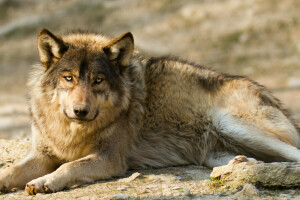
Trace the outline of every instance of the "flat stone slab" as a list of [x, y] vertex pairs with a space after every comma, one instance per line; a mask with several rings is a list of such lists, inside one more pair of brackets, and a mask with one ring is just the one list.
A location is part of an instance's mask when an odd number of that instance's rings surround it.
[[248, 183], [252, 184], [259, 187], [276, 188], [289, 188], [300, 187], [300, 163], [286, 162], [263, 163], [261, 162], [244, 162], [242, 163], [222, 166], [214, 168], [210, 176], [213, 179], [219, 179], [232, 189], [237, 188], [243, 186]]

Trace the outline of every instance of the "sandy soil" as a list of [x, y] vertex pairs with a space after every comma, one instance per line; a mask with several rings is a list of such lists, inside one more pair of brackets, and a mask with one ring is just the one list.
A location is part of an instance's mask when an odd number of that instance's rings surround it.
[[[35, 196], [27, 196], [23, 190], [19, 190], [8, 194], [0, 194], [0, 199], [86, 199], [236, 199], [241, 196], [237, 193], [242, 189], [232, 190], [224, 186], [219, 182], [208, 179], [212, 170], [204, 167], [191, 165], [191, 166], [172, 167], [161, 169], [150, 169], [146, 170], [130, 171], [123, 177], [98, 182], [94, 184], [85, 185], [75, 188], [51, 194], [39, 194]], [[28, 139], [14, 140], [8, 140], [0, 139], [0, 168], [1, 170], [18, 162], [21, 158], [25, 156], [30, 147], [30, 142]], [[273, 190], [259, 189], [258, 196], [250, 197], [256, 199], [281, 199], [300, 198], [300, 189]], [[136, 173], [140, 174], [134, 178], [130, 178]]]

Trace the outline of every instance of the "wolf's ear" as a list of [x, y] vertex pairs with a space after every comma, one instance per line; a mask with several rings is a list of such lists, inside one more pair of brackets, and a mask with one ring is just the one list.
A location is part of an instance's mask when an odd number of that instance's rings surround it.
[[46, 68], [49, 68], [54, 59], [58, 59], [62, 57], [62, 55], [66, 52], [68, 48], [67, 45], [65, 45], [62, 39], [56, 36], [46, 29], [42, 29], [39, 34], [38, 37], [38, 49], [41, 62], [45, 65]]
[[124, 34], [118, 38], [112, 39], [108, 44], [108, 45], [103, 48], [103, 50], [107, 56], [110, 61], [115, 62], [123, 67], [127, 67], [129, 65], [131, 56], [132, 56], [134, 48], [134, 42], [133, 35], [129, 32]]

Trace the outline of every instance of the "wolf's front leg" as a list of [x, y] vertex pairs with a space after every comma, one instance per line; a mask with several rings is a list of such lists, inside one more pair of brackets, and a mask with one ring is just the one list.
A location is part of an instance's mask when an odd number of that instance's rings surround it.
[[63, 190], [63, 189], [74, 185], [92, 182], [102, 179], [106, 179], [124, 174], [126, 171], [127, 167], [124, 160], [118, 156], [111, 158], [106, 155], [92, 154], [80, 159], [66, 163], [60, 166], [57, 170], [52, 173], [36, 179], [32, 181], [27, 184], [25, 189], [27, 193], [32, 195], [38, 193], [44, 193], [55, 192]]
[[42, 176], [55, 170], [55, 162], [47, 156], [36, 153], [31, 153], [19, 163], [13, 166], [3, 170], [0, 174], [0, 191], [3, 192], [10, 192], [12, 188], [16, 188], [23, 189], [25, 188], [26, 183], [38, 177]]

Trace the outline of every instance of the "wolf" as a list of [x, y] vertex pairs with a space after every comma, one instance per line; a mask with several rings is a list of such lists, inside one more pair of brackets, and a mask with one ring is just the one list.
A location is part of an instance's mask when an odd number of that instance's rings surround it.
[[141, 55], [134, 47], [133, 35], [129, 32], [117, 38], [111, 38], [98, 33], [78, 32], [56, 35], [43, 28], [38, 35], [37, 44], [41, 63], [33, 67], [28, 83], [30, 111], [32, 118], [32, 147], [28, 154], [22, 161], [0, 173], [0, 191], [9, 192], [13, 188], [25, 189], [28, 194], [57, 192], [76, 184], [82, 184], [124, 175], [127, 169], [134, 169], [151, 167], [156, 168], [191, 164], [202, 165], [212, 168], [216, 166], [225, 165], [243, 155], [243, 161], [261, 160], [267, 162], [283, 161], [300, 162], [300, 148], [299, 128], [278, 100], [267, 89], [255, 82], [244, 77], [225, 74], [175, 58], [165, 57], [149, 57]]

